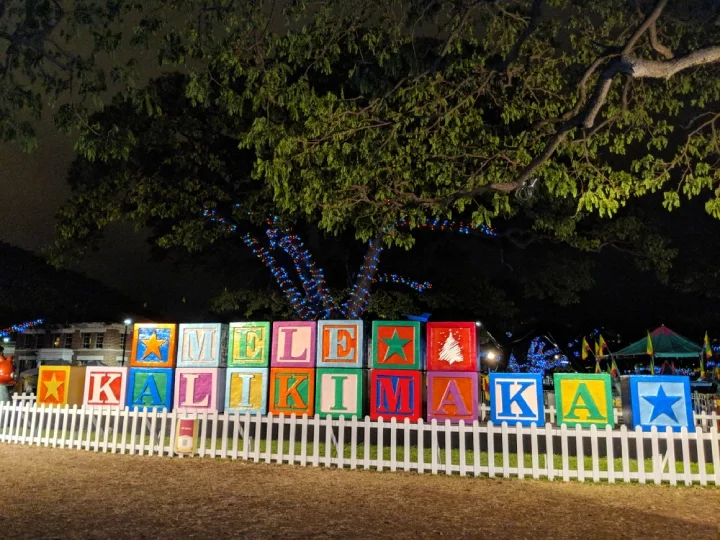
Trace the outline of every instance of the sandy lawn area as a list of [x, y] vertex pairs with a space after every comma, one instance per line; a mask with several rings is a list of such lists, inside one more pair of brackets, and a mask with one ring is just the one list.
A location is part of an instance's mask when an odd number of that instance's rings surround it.
[[0, 445], [0, 476], [5, 480], [0, 495], [0, 538], [174, 538], [286, 538], [290, 537], [397, 538], [443, 537], [490, 538], [720, 538], [720, 489], [640, 485], [599, 485], [511, 479], [466, 478], [383, 472], [304, 468], [298, 466], [254, 464], [228, 460], [167, 458], [102, 454], [74, 450]]

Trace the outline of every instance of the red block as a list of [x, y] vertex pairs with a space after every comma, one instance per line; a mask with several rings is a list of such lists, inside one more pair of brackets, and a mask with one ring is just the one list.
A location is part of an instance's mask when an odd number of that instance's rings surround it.
[[427, 324], [427, 371], [444, 371], [477, 372], [476, 326], [474, 322], [436, 322]]
[[378, 419], [389, 420], [393, 418], [402, 421], [406, 418], [412, 421], [416, 421], [422, 417], [422, 380], [420, 371], [372, 369], [371, 373], [370, 398], [370, 416], [373, 421]]

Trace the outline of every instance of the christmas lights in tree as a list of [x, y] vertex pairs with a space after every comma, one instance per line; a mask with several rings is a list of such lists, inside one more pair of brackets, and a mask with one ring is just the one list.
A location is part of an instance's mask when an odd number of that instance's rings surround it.
[[526, 355], [526, 361], [520, 365], [513, 353], [511, 354], [508, 363], [508, 370], [517, 373], [545, 373], [549, 370], [559, 367], [566, 367], [569, 363], [568, 359], [562, 351], [557, 347], [548, 343], [541, 337], [536, 337], [531, 342]]
[[[265, 235], [269, 245], [263, 246], [258, 239], [249, 234], [243, 234], [242, 240], [258, 259], [266, 265], [299, 317], [304, 320], [342, 318], [353, 319], [361, 317], [367, 307], [373, 284], [389, 283], [407, 286], [419, 293], [425, 292], [432, 287], [432, 283], [412, 280], [393, 273], [378, 273], [379, 259], [383, 249], [380, 240], [376, 238], [368, 242], [363, 262], [357, 274], [349, 297], [343, 302], [339, 302], [329, 293], [322, 268], [318, 267], [298, 235], [288, 227], [282, 227], [277, 217], [266, 219]], [[478, 233], [488, 236], [497, 236], [494, 230], [484, 225], [477, 226], [445, 220], [426, 219], [424, 223], [413, 225], [417, 228], [424, 228], [434, 231], [446, 231], [462, 234]], [[215, 208], [206, 207], [203, 212], [205, 217], [220, 228], [223, 233], [229, 234], [237, 232], [237, 225], [218, 215]], [[295, 276], [294, 280], [272, 253], [281, 251], [292, 260]], [[398, 229], [412, 226], [408, 221], [401, 221], [385, 229], [384, 234], [392, 234]], [[299, 288], [293, 280], [299, 281]]]

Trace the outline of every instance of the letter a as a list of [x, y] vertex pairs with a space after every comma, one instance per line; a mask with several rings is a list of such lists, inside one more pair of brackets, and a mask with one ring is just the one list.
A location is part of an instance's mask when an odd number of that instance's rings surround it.
[[449, 416], [452, 414], [445, 409], [446, 406], [451, 405], [455, 407], [457, 416], [466, 416], [470, 414], [470, 412], [464, 402], [455, 380], [450, 379], [447, 385], [440, 403], [436, 410], [436, 414], [445, 415]]
[[[154, 377], [148, 376], [137, 398], [133, 402], [134, 405], [160, 405], [162, 402], [157, 384]], [[144, 397], [150, 397], [151, 399], [150, 403], [144, 403]]]
[[599, 410], [590, 392], [585, 383], [580, 383], [576, 392], [570, 409], [563, 418], [575, 420], [579, 418], [575, 412], [578, 409], [582, 409], [587, 411], [587, 416], [586, 420], [591, 421], [601, 421], [605, 419]]

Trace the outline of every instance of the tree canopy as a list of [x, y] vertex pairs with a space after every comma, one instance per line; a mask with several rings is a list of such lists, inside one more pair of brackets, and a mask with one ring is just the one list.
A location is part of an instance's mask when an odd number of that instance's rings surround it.
[[[632, 199], [660, 192], [666, 209], [676, 208], [682, 196], [703, 196], [707, 213], [720, 218], [720, 143], [716, 131], [720, 113], [720, 8], [715, 0], [514, 0], [333, 0], [329, 1], [149, 0], [141, 3], [124, 0], [0, 0], [0, 137], [31, 149], [35, 143], [33, 123], [49, 105], [59, 129], [77, 132], [76, 150], [85, 159], [71, 174], [76, 198], [60, 213], [61, 240], [90, 242], [98, 228], [113, 220], [128, 219], [153, 228], [160, 243], [197, 249], [228, 232], [208, 225], [207, 210], [227, 223], [257, 224], [270, 212], [290, 222], [304, 221], [334, 235], [345, 231], [378, 245], [411, 246], [416, 229], [431, 219], [460, 218], [473, 223], [520, 222], [501, 233], [520, 248], [541, 238], [596, 252], [609, 246], [638, 254], [640, 264], [666, 272], [673, 252], [626, 207]], [[181, 74], [146, 84], [147, 78], [169, 69]], [[113, 106], [98, 115], [113, 94]]]

